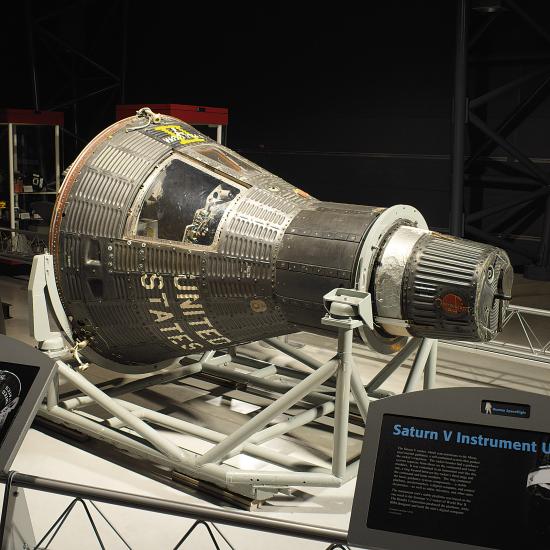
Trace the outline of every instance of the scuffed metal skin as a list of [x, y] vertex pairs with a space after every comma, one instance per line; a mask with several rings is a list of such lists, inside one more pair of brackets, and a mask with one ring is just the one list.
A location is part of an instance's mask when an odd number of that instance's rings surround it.
[[388, 239], [387, 243], [380, 255], [380, 266], [376, 271], [374, 288], [375, 292], [375, 308], [378, 315], [387, 318], [401, 319], [402, 283], [406, 268], [415, 244], [424, 235], [430, 231], [401, 224]]
[[[96, 136], [73, 163], [60, 191], [52, 221], [50, 243], [58, 289], [77, 340], [87, 340], [89, 348], [127, 372], [143, 372], [154, 369], [159, 362], [184, 355], [232, 346], [301, 330], [322, 331], [323, 295], [335, 287], [354, 288], [362, 251], [370, 228], [385, 208], [321, 202], [173, 117], [146, 114], [119, 121]], [[395, 266], [388, 247], [373, 266], [372, 291], [385, 315], [408, 319], [403, 297], [412, 291], [401, 284], [414, 270], [410, 258], [417, 258], [416, 244]], [[415, 219], [402, 219], [392, 233], [414, 232]], [[422, 334], [422, 319], [415, 310], [418, 324], [406, 334]], [[382, 337], [394, 338], [386, 325], [377, 327]], [[462, 336], [453, 327], [452, 338]], [[473, 315], [468, 322], [475, 323], [479, 316]], [[415, 295], [410, 298], [415, 304], [420, 299]]]

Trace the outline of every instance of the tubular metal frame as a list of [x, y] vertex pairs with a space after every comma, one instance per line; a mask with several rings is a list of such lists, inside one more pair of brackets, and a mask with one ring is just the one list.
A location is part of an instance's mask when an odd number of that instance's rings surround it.
[[[74, 139], [74, 148], [77, 153], [80, 149], [80, 145], [87, 142], [81, 135], [79, 110], [78, 106], [87, 99], [98, 96], [102, 97], [106, 107], [115, 102], [117, 95], [120, 103], [125, 103], [127, 63], [127, 50], [128, 0], [118, 0], [112, 3], [113, 11], [107, 21], [116, 20], [118, 24], [121, 50], [120, 69], [115, 73], [85, 53], [58, 32], [54, 21], [65, 11], [56, 7], [38, 16], [33, 12], [32, 0], [25, 0], [25, 10], [29, 69], [32, 86], [33, 107], [35, 111], [72, 110], [72, 131], [65, 127], [61, 128], [61, 132]], [[58, 63], [48, 66], [49, 72], [56, 72], [60, 66], [78, 63], [82, 77], [78, 77], [73, 69], [71, 92], [59, 100], [59, 86], [53, 94], [39, 77], [39, 68], [53, 58]], [[78, 93], [76, 89], [85, 87], [85, 93]], [[47, 47], [48, 56], [43, 55], [43, 46]]]
[[[550, 67], [547, 56], [526, 56], [526, 60], [544, 65], [475, 97], [468, 97], [468, 67], [470, 63], [514, 62], [523, 59], [517, 56], [472, 56], [471, 51], [480, 39], [503, 13], [514, 15], [550, 45], [550, 33], [513, 0], [502, 0], [502, 9], [491, 14], [472, 33], [470, 27], [470, 14], [472, 7], [470, 0], [456, 0], [457, 12], [453, 128], [450, 229], [452, 234], [461, 236], [465, 233], [469, 236], [501, 247], [527, 260], [525, 267], [527, 277], [548, 280], [550, 275], [550, 176], [535, 159], [531, 158], [514, 145], [508, 137], [529, 115], [548, 94], [550, 82]], [[513, 199], [494, 206], [483, 206], [475, 211], [465, 212], [464, 203], [464, 188], [466, 184], [472, 189], [487, 185], [496, 186], [514, 186], [518, 189], [525, 188], [525, 193]], [[486, 119], [487, 104], [505, 94], [520, 89], [523, 84], [534, 80], [532, 89], [495, 129], [491, 128]], [[538, 251], [534, 252], [510, 240], [518, 229], [532, 218], [534, 208], [540, 204], [543, 219]], [[480, 143], [472, 143], [471, 151], [465, 156], [467, 132]], [[488, 155], [496, 148], [502, 149], [506, 155], [502, 160]], [[497, 175], [486, 174], [486, 167], [496, 168]], [[492, 218], [490, 223], [486, 223], [486, 218]], [[478, 226], [481, 220], [485, 221], [484, 225]]]
[[[424, 388], [433, 387], [436, 367], [436, 341], [429, 339], [413, 339], [406, 347], [407, 353], [401, 352], [365, 387], [354, 364], [352, 349], [354, 331], [369, 321], [359, 317], [338, 318], [328, 314], [321, 321], [338, 329], [337, 353], [324, 363], [277, 339], [270, 339], [265, 342], [305, 365], [310, 371], [305, 373], [241, 356], [234, 351], [225, 353], [210, 351], [200, 355], [186, 357], [187, 364], [176, 361], [159, 372], [125, 383], [110, 382], [99, 388], [80, 373], [88, 366], [81, 363], [77, 345], [71, 349], [64, 348], [60, 333], [52, 332], [45, 324], [48, 309], [55, 315], [68, 340], [72, 342], [72, 336], [53, 280], [48, 275], [48, 254], [34, 257], [29, 289], [31, 330], [42, 350], [58, 360], [56, 375], [38, 412], [41, 418], [111, 444], [132, 456], [163, 466], [176, 479], [187, 478], [207, 483], [254, 501], [264, 501], [281, 491], [287, 493], [291, 487], [339, 487], [357, 474], [358, 460], [347, 463], [350, 410], [365, 422], [370, 401], [378, 396], [376, 390], [414, 350], [418, 349], [404, 392], [416, 390], [424, 371]], [[202, 374], [257, 389], [274, 397], [273, 401], [229, 435], [131, 403], [118, 397], [132, 392]], [[296, 428], [321, 419], [333, 414], [333, 454], [330, 468], [297, 459], [261, 445]], [[166, 430], [195, 437], [214, 445], [202, 455], [180, 447], [166, 434]], [[228, 464], [228, 460], [240, 453], [276, 466], [276, 470], [241, 470]], [[81, 409], [96, 404], [110, 415], [107, 419], [94, 416]], [[60, 378], [78, 392], [59, 396]], [[80, 365], [76, 369], [63, 362], [69, 350]], [[306, 410], [293, 414], [288, 411], [298, 404]], [[365, 292], [362, 300], [371, 300], [370, 295]], [[280, 416], [290, 414], [288, 419], [281, 421]]]
[[0, 482], [18, 489], [10, 492], [8, 499], [12, 502], [21, 497], [26, 489], [54, 494], [63, 495], [90, 501], [94, 507], [94, 502], [98, 502], [191, 519], [198, 521], [208, 521], [231, 526], [328, 543], [343, 545], [347, 543], [347, 531], [308, 524], [303, 524], [281, 519], [274, 519], [240, 511], [222, 509], [217, 507], [189, 504], [142, 495], [127, 493], [33, 476], [17, 472], [10, 472], [8, 479], [4, 476], [0, 476]]
[[[550, 363], [550, 340], [548, 336], [548, 324], [546, 324], [544, 334], [534, 328], [527, 318], [531, 317], [549, 319], [550, 317], [550, 311], [541, 309], [521, 306], [509, 305], [503, 320], [503, 331], [495, 340], [485, 343], [453, 342], [446, 342], [446, 344], [461, 346], [507, 355], [514, 357], [542, 362], [546, 363]], [[521, 328], [524, 339], [524, 344], [514, 343], [503, 341], [506, 336], [506, 327], [512, 323], [516, 319]]]
[[[39, 412], [40, 417], [109, 443], [132, 455], [169, 468], [171, 472], [181, 473], [190, 478], [207, 482], [255, 501], [264, 501], [280, 491], [286, 492], [290, 487], [338, 487], [356, 475], [358, 460], [347, 465], [347, 446], [350, 406], [364, 418], [371, 400], [356, 372], [351, 351], [352, 329], [341, 329], [337, 354], [324, 364], [279, 341], [276, 347], [293, 358], [315, 366], [313, 371], [288, 389], [260, 375], [262, 370], [277, 373], [277, 366], [255, 360], [256, 365], [246, 377], [247, 384], [271, 391], [287, 391], [230, 435], [136, 405], [115, 396], [162, 384], [177, 381], [201, 373], [242, 383], [243, 379], [230, 365], [238, 356], [208, 352], [191, 364], [174, 366], [162, 372], [121, 385], [101, 390], [63, 361], [57, 361], [58, 376], [82, 392], [83, 396], [63, 398], [58, 393], [59, 379], [55, 379]], [[334, 413], [334, 437], [332, 466], [330, 470], [267, 448], [263, 444], [296, 428], [318, 420]], [[409, 352], [419, 346], [404, 392], [415, 390], [424, 371], [424, 388], [433, 387], [436, 371], [436, 341], [426, 339], [408, 346]], [[203, 455], [182, 449], [154, 426], [180, 434], [193, 436], [215, 445]], [[277, 471], [239, 470], [228, 465], [225, 461], [240, 453], [277, 466]], [[377, 389], [408, 356], [403, 353], [370, 387]], [[311, 397], [317, 397], [310, 407], [284, 421], [276, 420], [297, 403], [311, 403]], [[96, 404], [113, 416], [105, 420], [80, 411], [90, 404]], [[336, 389], [322, 384], [335, 381]]]

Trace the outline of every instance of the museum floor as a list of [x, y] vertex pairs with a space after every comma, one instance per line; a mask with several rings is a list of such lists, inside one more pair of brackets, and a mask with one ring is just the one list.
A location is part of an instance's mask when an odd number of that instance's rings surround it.
[[[12, 468], [25, 473], [192, 503], [204, 504], [206, 500], [185, 489], [178, 489], [139, 472], [139, 468], [129, 461], [125, 468], [121, 459], [107, 460], [108, 452], [97, 445], [72, 445], [31, 428]], [[550, 364], [514, 358], [441, 343], [439, 353], [437, 386], [442, 387], [476, 385], [500, 386], [550, 394]], [[178, 388], [174, 383], [144, 391], [139, 398], [158, 409], [169, 403], [172, 408], [178, 406], [200, 424], [216, 423], [219, 430], [229, 432], [244, 421], [256, 407], [229, 395], [207, 394], [208, 386]], [[347, 529], [354, 490], [354, 480], [337, 489], [314, 489], [271, 500], [255, 513], [273, 517], [343, 529]], [[97, 505], [134, 549], [159, 549], [172, 548], [190, 525], [191, 521], [101, 504]], [[0, 295], [3, 301], [12, 304], [12, 318], [6, 322], [8, 335], [32, 343], [27, 329], [26, 282], [24, 278], [0, 276]], [[265, 550], [299, 547], [304, 550], [326, 548], [326, 544], [298, 540], [229, 527], [221, 526], [221, 530], [236, 549], [245, 550], [261, 547]], [[328, 438], [314, 436], [307, 427], [272, 442], [275, 448], [298, 457], [309, 458], [316, 457], [322, 462], [329, 450]], [[35, 533], [40, 537], [68, 503], [68, 498], [30, 491], [28, 498]], [[79, 550], [98, 547], [82, 510], [76, 509], [51, 546], [56, 549], [74, 548], [77, 535]], [[535, 283], [517, 276], [514, 288], [514, 304], [550, 309], [550, 283]], [[292, 337], [292, 341], [304, 343], [303, 350], [326, 359], [334, 349], [335, 343], [331, 339], [301, 333]], [[382, 357], [361, 346], [356, 347], [356, 361], [361, 377], [366, 381], [384, 365]], [[396, 393], [402, 389], [408, 372], [409, 361], [383, 387]], [[183, 547], [198, 549], [213, 547], [207, 538], [206, 532], [198, 529]], [[96, 523], [109, 549], [126, 548], [99, 519]], [[277, 351], [254, 344], [246, 347], [250, 353], [276, 358]], [[96, 381], [114, 377], [110, 372], [92, 366], [86, 374]], [[509, 330], [506, 338], [520, 339], [519, 331]], [[358, 452], [354, 445], [350, 445], [350, 453]], [[182, 439], [183, 443], [192, 446], [193, 442]], [[546, 330], [546, 339], [550, 339], [550, 330]]]

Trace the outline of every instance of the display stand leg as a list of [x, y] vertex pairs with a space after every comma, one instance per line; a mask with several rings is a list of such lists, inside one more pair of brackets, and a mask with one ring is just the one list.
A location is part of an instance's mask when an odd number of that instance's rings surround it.
[[[82, 504], [87, 517], [92, 528], [96, 539], [99, 545], [102, 550], [106, 548], [101, 538], [97, 527], [86, 502], [80, 498], [73, 499], [40, 540], [36, 546], [32, 546], [33, 549], [40, 549], [47, 539], [49, 538], [48, 542], [45, 544], [45, 548], [49, 547], [61, 529], [75, 507], [78, 503]], [[129, 550], [132, 550], [130, 546], [108, 519], [91, 500], [90, 503], [120, 540]]]
[[435, 388], [436, 382], [437, 353], [438, 351], [438, 341], [434, 339], [427, 361], [424, 372], [424, 389], [431, 389]]
[[1, 550], [29, 550], [36, 547], [36, 542], [28, 508], [24, 489], [13, 487], [11, 481], [16, 472], [10, 472], [6, 483], [4, 496], [0, 529], [1, 543]]
[[421, 376], [424, 372], [427, 365], [432, 347], [436, 340], [425, 338], [423, 338], [414, 360], [408, 377], [404, 388], [403, 393], [414, 391], [419, 381]]
[[[192, 533], [199, 525], [203, 525], [206, 529], [214, 546], [216, 550], [221, 550], [219, 545], [217, 541], [211, 528], [207, 522], [202, 520], [197, 520], [184, 535], [179, 541], [176, 545], [173, 550], [178, 550], [187, 539]], [[234, 548], [225, 537], [213, 523], [212, 526], [216, 530], [231, 549], [231, 550], [235, 550]]]
[[373, 378], [365, 387], [367, 394], [374, 395], [380, 387], [403, 363], [421, 344], [421, 338], [412, 338]]

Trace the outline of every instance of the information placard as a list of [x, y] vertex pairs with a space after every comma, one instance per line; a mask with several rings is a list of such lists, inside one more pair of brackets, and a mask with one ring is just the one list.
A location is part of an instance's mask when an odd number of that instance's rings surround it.
[[349, 542], [354, 545], [372, 549], [397, 550], [404, 548], [486, 548], [508, 550], [520, 548], [547, 549], [550, 543], [550, 398], [522, 392], [476, 388], [457, 388], [414, 393], [382, 400], [371, 405], [350, 525]]
[[37, 410], [43, 399], [56, 367], [54, 361], [35, 348], [6, 336], [0, 335], [0, 471], [7, 472], [35, 416]]
[[39, 371], [38, 367], [30, 365], [21, 365], [13, 363], [0, 362], [0, 447], [14, 420], [17, 415], [19, 409], [24, 402], [33, 383]]

